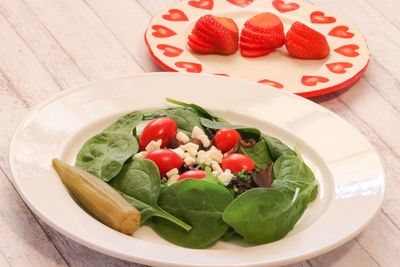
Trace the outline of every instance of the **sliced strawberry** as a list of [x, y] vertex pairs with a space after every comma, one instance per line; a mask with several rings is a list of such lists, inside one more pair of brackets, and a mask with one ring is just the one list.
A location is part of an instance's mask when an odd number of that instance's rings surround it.
[[270, 47], [265, 45], [266, 44], [260, 44], [248, 42], [245, 42], [241, 40], [240, 44], [240, 48], [242, 49], [249, 50], [271, 50], [271, 48]]
[[285, 45], [288, 50], [290, 55], [297, 58], [306, 59], [320, 59], [324, 58], [328, 56], [330, 52], [330, 48], [325, 36], [309, 27], [299, 22], [295, 22], [291, 27], [291, 28], [286, 35]]
[[[272, 50], [280, 47], [284, 45], [284, 41], [285, 39], [283, 23], [281, 21], [277, 16], [269, 12], [265, 12], [257, 15], [251, 18], [245, 22], [244, 27], [241, 32], [240, 43], [240, 48], [243, 56], [254, 57], [258, 55], [263, 55], [267, 54]], [[258, 50], [253, 52], [248, 50]]]
[[203, 47], [208, 48], [214, 48], [214, 50], [216, 50], [213, 45], [213, 44], [208, 43], [204, 41], [203, 40], [203, 39], [198, 37], [198, 36], [194, 34], [190, 34], [188, 38], [189, 41]]
[[[205, 47], [198, 52], [205, 53], [204, 51], [213, 51], [209, 53], [214, 53], [227, 55], [235, 53], [238, 49], [238, 45], [239, 37], [238, 30], [237, 26], [233, 20], [229, 18], [219, 17], [214, 16], [209, 14], [201, 17], [196, 23], [189, 38], [190, 43]], [[196, 51], [197, 46], [189, 45], [193, 51], [197, 52]], [[209, 46], [213, 48], [208, 50]]]
[[245, 27], [259, 33], [274, 33], [278, 34], [282, 32], [283, 32], [284, 29], [283, 24], [279, 17], [274, 14], [267, 12], [263, 13], [261, 13], [255, 16], [254, 16], [245, 22]]
[[258, 50], [252, 49], [241, 49], [240, 51], [242, 56], [245, 57], [258, 57], [263, 56], [268, 54], [273, 50], [269, 49]]
[[211, 47], [205, 47], [191, 41], [188, 41], [188, 45], [191, 49], [197, 53], [206, 54], [216, 53], [215, 50], [215, 48]]
[[[244, 38], [247, 38], [247, 42], [259, 43], [264, 44], [266, 48], [274, 49], [277, 48], [281, 47], [284, 45], [285, 37], [284, 33], [280, 34], [272, 33], [273, 34], [268, 34], [258, 33], [246, 28], [243, 28], [241, 34], [241, 41], [243, 37]], [[253, 41], [249, 41], [250, 38]]]

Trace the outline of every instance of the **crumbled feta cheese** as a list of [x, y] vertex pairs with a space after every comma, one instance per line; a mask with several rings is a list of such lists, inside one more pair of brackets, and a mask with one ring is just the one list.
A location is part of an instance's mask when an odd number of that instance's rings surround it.
[[223, 173], [223, 171], [221, 167], [217, 161], [212, 161], [211, 165], [213, 172], [214, 172], [218, 173], [215, 175], [219, 176], [218, 175]]
[[190, 139], [184, 132], [180, 131], [178, 131], [178, 133], [176, 135], [177, 140], [185, 144], [189, 142], [190, 140]]
[[185, 152], [182, 148], [182, 146], [179, 147], [174, 149], [171, 149], [171, 151], [175, 152], [182, 160], [185, 156]]
[[203, 135], [205, 135], [205, 134], [201, 128], [197, 126], [193, 126], [195, 127], [192, 130], [192, 132], [191, 137], [194, 138], [199, 139], [197, 138]]
[[228, 185], [232, 179], [234, 175], [231, 173], [230, 169], [226, 169], [223, 173], [218, 176], [219, 180], [225, 185]]
[[177, 175], [174, 175], [170, 177], [169, 178], [167, 182], [168, 185], [170, 185], [178, 181], [178, 180], [180, 176], [176, 174]]
[[169, 178], [173, 176], [178, 174], [179, 172], [177, 168], [174, 168], [172, 169], [166, 173], [166, 176]]
[[160, 149], [162, 142], [162, 140], [160, 139], [156, 141], [152, 141], [146, 146], [145, 150], [148, 152], [150, 152]]
[[219, 163], [221, 163], [223, 158], [223, 155], [221, 151], [214, 146], [213, 146], [207, 151], [207, 155], [213, 160]]
[[196, 159], [188, 153], [185, 153], [184, 159], [184, 163], [189, 166], [194, 164], [196, 163]]
[[204, 134], [205, 135], [202, 135], [196, 138], [196, 139], [200, 140], [203, 146], [205, 147], [209, 147], [211, 145], [211, 141], [209, 140], [208, 136]]
[[199, 164], [203, 164], [210, 165], [212, 161], [212, 159], [207, 155], [206, 151], [202, 150], [200, 150], [197, 155], [197, 158], [196, 163]]
[[133, 158], [135, 159], [140, 159], [138, 160], [143, 159], [144, 159], [144, 158], [147, 154], [147, 152], [145, 151], [141, 151], [143, 152], [140, 152], [134, 155]]
[[198, 145], [190, 142], [186, 144], [181, 146], [183, 150], [187, 152], [193, 157], [195, 157], [197, 154], [199, 147], [199, 145]]
[[200, 127], [196, 126], [195, 126], [192, 131], [191, 137], [197, 139], [201, 142], [204, 147], [206, 147], [210, 146], [211, 143], [207, 136]]

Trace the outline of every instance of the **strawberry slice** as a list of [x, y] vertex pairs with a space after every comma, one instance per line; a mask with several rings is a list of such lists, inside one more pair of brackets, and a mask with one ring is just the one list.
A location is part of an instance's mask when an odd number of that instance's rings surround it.
[[284, 29], [283, 24], [279, 17], [274, 14], [267, 12], [263, 13], [261, 13], [251, 18], [245, 22], [245, 27], [259, 33], [278, 33], [276, 34], [283, 32]]
[[295, 22], [287, 33], [286, 36], [285, 45], [290, 55], [297, 58], [306, 59], [321, 59], [327, 57], [330, 53], [330, 48], [325, 36], [311, 28], [299, 22]]
[[[240, 49], [245, 51], [240, 54], [250, 57], [255, 57], [258, 55], [266, 55], [274, 49], [283, 46], [285, 38], [283, 24], [279, 17], [269, 12], [265, 12], [254, 16], [245, 22], [244, 27], [241, 32], [240, 43]], [[256, 50], [255, 52], [251, 52], [250, 50]]]
[[215, 48], [211, 47], [207, 47], [200, 45], [197, 43], [191, 42], [193, 41], [188, 41], [188, 46], [194, 51], [196, 51], [196, 53], [205, 54], [210, 54], [215, 53]]
[[250, 57], [250, 58], [263, 56], [268, 54], [273, 50], [269, 49], [241, 49], [240, 51], [242, 56], [245, 57]]
[[[264, 34], [258, 33], [246, 28], [242, 29], [241, 37], [240, 41], [247, 41], [248, 43], [252, 43], [263, 44], [266, 48], [273, 49], [278, 48], [283, 46], [285, 41], [285, 36], [282, 30], [282, 34], [271, 33], [269, 34]], [[248, 40], [251, 39], [251, 41]]]
[[232, 19], [223, 17], [217, 17], [209, 14], [201, 17], [196, 23], [191, 33], [188, 38], [188, 44], [191, 49], [195, 52], [204, 53], [213, 53], [218, 54], [229, 55], [235, 53], [238, 49], [239, 34], [238, 29], [236, 23]]

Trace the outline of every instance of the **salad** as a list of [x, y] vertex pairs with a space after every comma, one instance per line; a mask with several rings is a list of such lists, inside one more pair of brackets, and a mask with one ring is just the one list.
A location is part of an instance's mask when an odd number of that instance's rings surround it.
[[298, 150], [292, 149], [277, 139], [262, 132], [256, 128], [232, 124], [202, 107], [198, 105], [167, 99], [173, 106], [150, 112], [134, 111], [122, 117], [98, 134], [87, 140], [76, 157], [76, 166], [72, 167], [58, 160], [53, 160], [53, 165], [63, 182], [75, 198], [86, 210], [103, 223], [123, 233], [131, 234], [144, 224], [149, 225], [163, 238], [177, 245], [190, 248], [207, 248], [220, 239], [228, 240], [240, 238], [253, 245], [269, 243], [281, 239], [292, 229], [303, 214], [309, 203], [316, 199], [318, 192], [318, 184], [312, 171], [304, 162]]

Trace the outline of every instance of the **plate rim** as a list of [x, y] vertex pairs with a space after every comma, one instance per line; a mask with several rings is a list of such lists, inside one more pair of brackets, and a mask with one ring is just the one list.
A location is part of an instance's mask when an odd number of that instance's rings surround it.
[[[226, 79], [228, 77], [216, 77], [215, 75], [203, 73], [202, 74], [158, 72], [150, 72], [119, 76], [111, 78], [90, 81], [60, 92], [32, 108], [20, 122], [13, 133], [9, 148], [9, 165], [11, 174], [12, 182], [19, 195], [28, 207], [47, 224], [66, 237], [87, 247], [110, 256], [130, 261], [134, 261], [138, 263], [160, 266], [188, 266], [186, 263], [182, 263], [161, 261], [154, 257], [150, 258], [139, 257], [135, 255], [126, 255], [121, 252], [109, 249], [81, 238], [75, 234], [63, 229], [63, 227], [55, 223], [28, 201], [28, 197], [23, 192], [15, 178], [18, 172], [15, 170], [13, 160], [15, 152], [15, 148], [16, 136], [33, 115], [42, 108], [58, 99], [77, 91], [82, 90], [87, 86], [108, 81], [134, 78], [142, 76], [191, 76], [197, 79], [200, 75], [207, 79], [207, 76], [219, 79]], [[377, 207], [374, 212], [370, 214], [369, 218], [356, 230], [348, 234], [324, 247], [309, 252], [268, 263], [274, 265], [288, 264], [297, 262], [301, 260], [305, 260], [332, 250], [342, 245], [353, 238], [365, 229], [376, 216], [380, 210], [385, 199], [387, 188], [386, 172], [380, 155], [375, 148], [363, 134], [346, 120], [342, 118], [337, 114], [314, 102], [291, 93], [285, 91], [277, 90], [270, 86], [261, 85], [248, 80], [241, 79], [236, 77], [229, 77], [228, 79], [232, 79], [236, 80], [269, 90], [273, 91], [273, 93], [282, 94], [286, 96], [291, 97], [324, 110], [336, 118], [340, 120], [362, 135], [362, 138], [366, 141], [378, 160], [380, 169], [382, 173], [382, 188]], [[240, 264], [220, 264], [214, 266], [264, 266], [266, 262], [252, 263], [250, 265]], [[213, 266], [215, 265], [201, 265], [191, 264], [191, 266]]]

